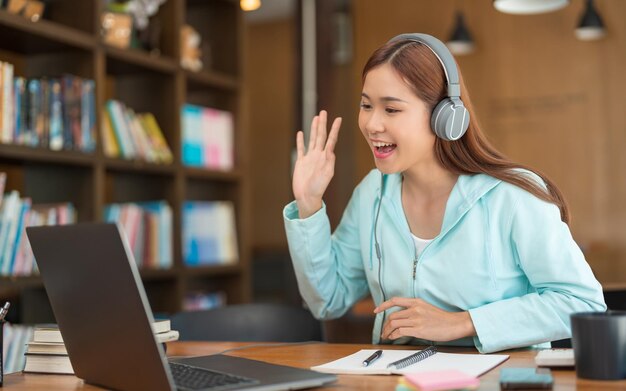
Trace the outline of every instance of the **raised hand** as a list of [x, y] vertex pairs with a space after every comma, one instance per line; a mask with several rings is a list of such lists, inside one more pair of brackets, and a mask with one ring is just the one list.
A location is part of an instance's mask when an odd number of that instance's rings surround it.
[[327, 138], [327, 112], [323, 110], [312, 119], [308, 150], [305, 151], [303, 131], [299, 131], [296, 138], [297, 154], [293, 177], [292, 188], [298, 207], [300, 219], [309, 217], [322, 207], [322, 197], [334, 174], [335, 156], [334, 151], [341, 123], [340, 116], [334, 120]]

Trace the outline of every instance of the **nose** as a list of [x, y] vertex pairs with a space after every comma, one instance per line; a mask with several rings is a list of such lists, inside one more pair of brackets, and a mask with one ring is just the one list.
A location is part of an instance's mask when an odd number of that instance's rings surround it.
[[380, 133], [385, 131], [384, 124], [382, 120], [382, 116], [374, 110], [367, 112], [362, 112], [364, 130], [369, 134], [375, 134]]

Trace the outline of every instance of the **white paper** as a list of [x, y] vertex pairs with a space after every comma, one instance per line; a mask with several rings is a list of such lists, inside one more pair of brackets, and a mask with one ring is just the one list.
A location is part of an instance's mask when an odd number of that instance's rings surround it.
[[363, 361], [375, 352], [375, 349], [363, 349], [353, 354], [331, 362], [310, 368], [316, 371], [337, 374], [361, 374], [365, 375], [396, 374], [403, 374], [455, 369], [463, 372], [469, 375], [478, 377], [508, 359], [509, 355], [501, 355], [437, 353], [421, 361], [401, 369], [387, 369], [387, 365], [393, 362], [404, 358], [420, 351], [418, 350], [383, 350], [382, 356], [367, 367], [362, 366]]

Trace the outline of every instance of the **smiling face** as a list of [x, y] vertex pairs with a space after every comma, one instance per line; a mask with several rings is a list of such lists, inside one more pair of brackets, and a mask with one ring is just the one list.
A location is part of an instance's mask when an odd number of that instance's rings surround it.
[[421, 165], [431, 164], [435, 161], [434, 152], [435, 135], [430, 129], [430, 111], [426, 104], [415, 94], [411, 88], [390, 65], [385, 63], [370, 70], [364, 80], [358, 121], [360, 129], [373, 152], [376, 167], [385, 174], [404, 172], [412, 168], [417, 168]]

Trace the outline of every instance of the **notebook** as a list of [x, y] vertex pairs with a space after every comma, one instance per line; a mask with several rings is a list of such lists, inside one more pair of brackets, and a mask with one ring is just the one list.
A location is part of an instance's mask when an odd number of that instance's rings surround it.
[[387, 368], [388, 364], [398, 361], [420, 352], [420, 350], [384, 350], [381, 357], [366, 367], [363, 366], [363, 361], [376, 351], [372, 349], [364, 349], [350, 355], [328, 363], [310, 368], [319, 372], [335, 374], [379, 375], [384, 374], [403, 374], [447, 370], [458, 370], [472, 376], [479, 376], [495, 367], [509, 358], [509, 355], [483, 354], [463, 354], [443, 353], [439, 352], [403, 368]]
[[169, 359], [179, 365], [170, 365], [151, 328], [154, 321], [144, 288], [131, 249], [117, 224], [85, 223], [73, 225], [30, 227], [26, 229], [56, 320], [76, 375], [88, 383], [118, 390], [136, 390], [169, 391], [176, 389], [172, 370], [185, 370], [189, 366], [216, 371], [247, 378], [251, 383], [236, 385], [237, 389], [256, 390], [282, 390], [315, 387], [337, 380], [334, 375], [321, 374], [313, 371], [220, 354]]

